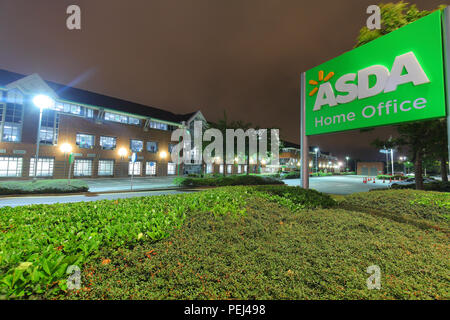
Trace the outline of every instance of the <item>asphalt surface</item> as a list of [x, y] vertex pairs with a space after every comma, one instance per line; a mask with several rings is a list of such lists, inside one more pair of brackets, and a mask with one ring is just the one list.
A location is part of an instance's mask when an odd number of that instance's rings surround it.
[[[183, 190], [166, 190], [138, 191], [139, 189], [174, 188], [173, 182], [173, 177], [167, 177], [163, 178], [142, 178], [134, 180], [133, 187], [134, 192], [124, 192], [130, 190], [129, 179], [109, 179], [87, 180], [90, 190], [94, 194], [64, 195], [56, 195], [42, 196], [38, 195], [24, 196], [4, 197], [0, 198], [0, 207], [11, 206], [13, 207], [18, 206], [38, 204], [66, 203], [88, 201], [109, 200], [146, 196], [151, 196], [186, 193], [191, 191]], [[332, 176], [328, 177], [310, 177], [310, 188], [326, 193], [344, 195], [359, 192], [369, 191], [371, 189], [387, 187], [387, 182], [383, 184], [382, 181], [363, 183], [363, 177], [357, 176]], [[300, 179], [283, 180], [287, 185], [296, 186], [300, 186]], [[110, 192], [114, 190], [123, 192]]]
[[134, 192], [112, 193], [106, 193], [87, 195], [82, 194], [80, 195], [36, 196], [28, 196], [8, 197], [0, 198], [0, 207], [4, 207], [9, 206], [13, 207], [20, 206], [38, 204], [70, 203], [77, 202], [82, 202], [104, 200], [111, 200], [127, 198], [147, 196], [152, 196], [174, 194], [179, 194], [188, 192], [190, 191], [178, 190], [166, 190], [164, 191], [140, 191]]
[[[358, 192], [366, 192], [372, 189], [386, 188], [388, 184], [388, 180], [384, 183], [378, 179], [374, 184], [372, 180], [365, 184], [363, 182], [363, 176], [330, 176], [328, 177], [310, 177], [309, 181], [310, 183], [310, 188], [325, 193], [344, 195], [350, 194]], [[287, 185], [294, 186], [300, 186], [300, 179], [289, 179], [284, 181]]]

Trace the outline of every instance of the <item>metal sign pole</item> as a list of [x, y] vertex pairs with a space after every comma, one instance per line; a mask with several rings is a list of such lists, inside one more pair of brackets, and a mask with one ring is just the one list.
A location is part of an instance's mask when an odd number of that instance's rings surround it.
[[447, 128], [448, 150], [448, 154], [449, 168], [450, 166], [450, 9], [448, 6], [444, 11], [443, 18], [444, 16], [443, 23], [443, 32], [444, 44], [445, 74], [445, 82], [447, 113]]
[[308, 189], [309, 187], [309, 171], [308, 162], [309, 150], [308, 141], [307, 137], [305, 133], [306, 117], [305, 118], [306, 112], [306, 95], [305, 97], [306, 91], [306, 75], [304, 71], [300, 76], [300, 96], [301, 102], [300, 100], [301, 112], [300, 139], [301, 139], [300, 143], [301, 147], [301, 187]]

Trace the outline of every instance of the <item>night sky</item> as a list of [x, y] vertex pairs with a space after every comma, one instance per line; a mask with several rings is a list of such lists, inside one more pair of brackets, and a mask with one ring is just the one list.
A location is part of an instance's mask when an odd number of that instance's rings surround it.
[[[360, 29], [367, 19], [366, 8], [377, 0], [319, 0], [313, 1], [291, 0], [157, 0], [32, 0], [0, 0], [0, 68], [25, 74], [38, 73], [45, 79], [100, 93], [165, 109], [177, 113], [187, 113], [200, 109], [208, 120], [215, 121], [222, 117], [225, 109], [230, 119], [246, 121], [258, 126], [280, 128], [282, 138], [299, 144], [299, 73], [353, 48]], [[384, 156], [368, 144], [376, 137], [385, 138], [396, 131], [385, 126], [361, 135], [360, 131], [311, 137], [309, 142], [342, 158], [346, 155], [366, 160], [382, 160]], [[82, 31], [69, 31], [66, 27], [66, 7], [71, 4], [80, 5], [82, 12]], [[445, 0], [415, 0], [420, 9], [434, 9]]]

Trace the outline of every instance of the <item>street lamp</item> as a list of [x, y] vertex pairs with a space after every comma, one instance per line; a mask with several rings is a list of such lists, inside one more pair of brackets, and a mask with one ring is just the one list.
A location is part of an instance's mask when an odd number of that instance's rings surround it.
[[39, 94], [34, 97], [33, 100], [34, 105], [40, 109], [38, 127], [37, 133], [36, 152], [34, 166], [34, 174], [33, 181], [36, 181], [37, 171], [37, 167], [39, 155], [40, 136], [41, 124], [43, 112], [44, 109], [50, 108], [55, 105], [54, 104], [54, 100], [48, 96], [47, 95]]
[[63, 143], [60, 147], [60, 151], [64, 153], [64, 178], [66, 174], [66, 156], [72, 152], [72, 146], [68, 143]]
[[127, 154], [128, 152], [126, 148], [120, 148], [118, 151], [118, 153], [122, 160], [123, 160], [123, 159]]
[[348, 164], [348, 162], [350, 158], [349, 156], [346, 156], [346, 171], [349, 171]]

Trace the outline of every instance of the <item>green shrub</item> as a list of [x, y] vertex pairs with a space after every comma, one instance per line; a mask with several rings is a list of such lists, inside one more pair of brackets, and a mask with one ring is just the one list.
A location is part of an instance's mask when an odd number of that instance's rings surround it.
[[[450, 182], [434, 181], [436, 182], [428, 183], [424, 183], [424, 190], [430, 191], [443, 192], [450, 192]], [[416, 188], [415, 184], [403, 185], [397, 184], [395, 184], [390, 187], [393, 189], [414, 189]]]
[[51, 179], [49, 180], [41, 180], [33, 181], [29, 180], [25, 181], [6, 181], [0, 182], [0, 195], [21, 194], [31, 194], [54, 193], [64, 193], [87, 192], [89, 188], [86, 182], [81, 180], [71, 180], [70, 185], [68, 184], [68, 180], [64, 179]]
[[223, 186], [254, 185], [261, 185], [280, 184], [284, 183], [278, 179], [271, 177], [267, 176], [251, 175], [228, 175], [226, 176], [215, 177], [207, 178], [181, 178], [176, 180], [177, 185], [185, 187], [191, 187], [214, 186], [216, 187]]
[[375, 192], [363, 193], [358, 193], [346, 196], [342, 203], [345, 207], [363, 209], [368, 209], [377, 211], [403, 215], [410, 215], [421, 218], [436, 221], [448, 222], [450, 209], [450, 193], [439, 193], [430, 191], [408, 190], [383, 190]]
[[300, 172], [298, 171], [293, 171], [286, 173], [281, 176], [282, 179], [296, 179], [300, 178]]
[[253, 188], [259, 196], [264, 198], [272, 202], [275, 202], [294, 211], [307, 208], [329, 208], [335, 205], [335, 201], [328, 195], [311, 189], [307, 190], [300, 187], [276, 186], [257, 186]]
[[393, 175], [395, 176], [389, 175], [377, 175], [376, 179], [383, 180], [383, 179], [387, 180], [391, 179], [396, 180], [404, 180], [409, 178], [408, 176], [398, 175]]

